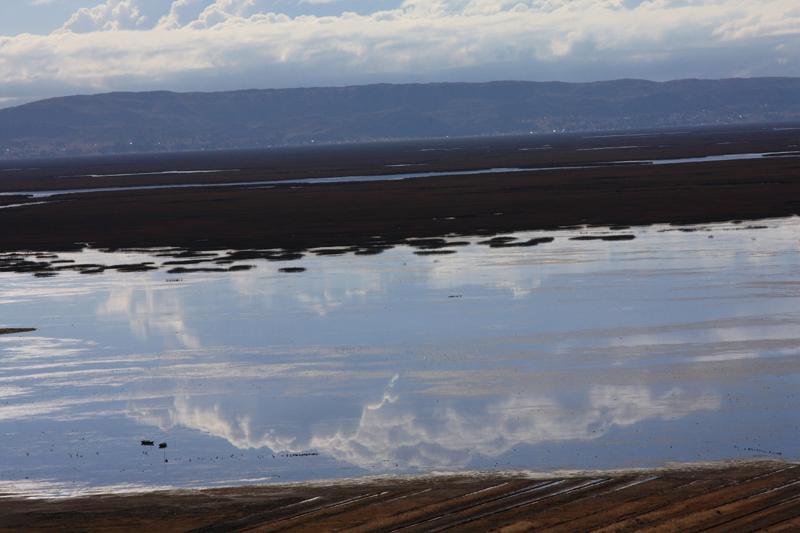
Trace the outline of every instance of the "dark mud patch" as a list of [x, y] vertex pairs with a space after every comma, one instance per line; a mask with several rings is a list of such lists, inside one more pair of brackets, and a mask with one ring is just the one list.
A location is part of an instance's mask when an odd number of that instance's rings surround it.
[[[106, 264], [77, 262], [73, 259], [60, 259], [57, 254], [38, 252], [16, 252], [0, 253], [0, 272], [28, 273], [40, 278], [52, 277], [64, 272], [73, 272], [81, 274], [99, 274], [109, 271], [125, 273], [157, 271], [163, 269], [168, 273], [219, 272], [243, 272], [257, 267], [250, 264], [240, 264], [241, 260], [260, 259], [271, 261], [291, 261], [301, 259], [305, 255], [299, 251], [277, 250], [253, 250], [231, 251], [221, 255], [217, 252], [208, 252], [178, 249], [165, 251], [142, 248], [124, 250], [148, 254], [152, 257], [165, 257], [174, 258], [158, 264], [153, 261], [144, 261], [136, 263]], [[345, 251], [357, 251], [365, 254], [378, 253], [389, 247], [382, 246], [365, 248], [350, 247]], [[119, 249], [97, 249], [109, 253], [119, 251]]]
[[176, 274], [199, 273], [224, 272], [229, 270], [225, 268], [195, 268], [177, 267], [167, 271], [168, 274]]
[[270, 261], [285, 261], [298, 260], [304, 257], [303, 253], [296, 251], [288, 251], [267, 249], [269, 250], [238, 250], [230, 252], [225, 255], [216, 258], [214, 262], [232, 261], [234, 262], [239, 261], [263, 259]]
[[142, 263], [113, 265], [106, 267], [106, 269], [113, 270], [120, 272], [144, 272], [158, 270], [158, 268], [154, 263], [150, 262], [144, 262]]
[[34, 257], [48, 260], [35, 261], [28, 259], [29, 255], [19, 254], [0, 255], [0, 272], [30, 273], [39, 278], [55, 277], [59, 272], [72, 271], [83, 274], [99, 274], [111, 269], [120, 272], [145, 272], [159, 269], [153, 262], [145, 262], [124, 264], [106, 265], [91, 263], [77, 263], [71, 259], [58, 259], [58, 255], [44, 254], [39, 254]]
[[408, 239], [404, 243], [411, 247], [425, 250], [426, 249], [434, 249], [443, 248], [447, 246], [447, 240], [443, 238], [425, 238], [421, 239]]
[[366, 256], [377, 255], [382, 253], [387, 250], [393, 247], [376, 247], [370, 248], [360, 249], [354, 252], [354, 255], [361, 256]]
[[556, 239], [553, 237], [541, 237], [539, 238], [533, 238], [525, 241], [515, 242], [496, 242], [488, 245], [492, 248], [508, 248], [527, 247], [531, 247], [553, 242]]
[[152, 255], [159, 257], [169, 257], [177, 259], [213, 259], [218, 256], [216, 253], [190, 250], [173, 250], [169, 251], [159, 252]]
[[1, 258], [0, 259], [0, 272], [32, 273], [52, 271], [51, 264], [45, 261], [33, 261], [17, 256], [6, 256]]
[[167, 271], [168, 274], [177, 274], [200, 273], [213, 273], [234, 272], [248, 270], [255, 267], [251, 265], [238, 265], [228, 268], [219, 268], [209, 267], [197, 268], [177, 267]]
[[209, 258], [210, 259], [194, 259], [178, 260], [174, 260], [166, 261], [161, 264], [164, 266], [192, 265], [200, 264], [208, 262], [213, 262], [211, 261], [217, 262], [217, 260]]
[[68, 264], [56, 267], [56, 269], [61, 271], [66, 270], [73, 270], [77, 271], [86, 270], [103, 269], [107, 268], [104, 265], [92, 263], [76, 263], [74, 264]]
[[423, 239], [410, 239], [405, 241], [404, 244], [420, 250], [436, 250], [446, 248], [468, 246], [472, 244], [468, 241], [451, 240], [444, 238], [427, 238]]
[[132, 253], [167, 256], [162, 254], [180, 253], [186, 251], [182, 248], [172, 247], [134, 248], [136, 247], [103, 247], [98, 249], [99, 251], [107, 253]]
[[[690, 227], [673, 227], [666, 229], [662, 229], [658, 230], [658, 233], [679, 232], [684, 233], [707, 232], [711, 231], [711, 228], [702, 226], [694, 226]], [[737, 228], [731, 228], [736, 230], [744, 228], [735, 227]]]
[[478, 244], [484, 245], [492, 247], [497, 247], [507, 245], [517, 240], [517, 237], [509, 236], [498, 236], [487, 240], [481, 241]]
[[219, 263], [224, 261], [233, 262], [243, 260], [249, 260], [264, 259], [274, 254], [275, 252], [268, 250], [239, 250], [230, 252], [226, 255], [218, 257], [214, 261]]
[[448, 255], [452, 255], [458, 252], [455, 250], [440, 250], [418, 250], [414, 252], [415, 255], [422, 256], [429, 256]]
[[0, 328], [0, 335], [9, 335], [13, 334], [26, 333], [36, 331], [36, 328]]
[[58, 272], [63, 271], [74, 271], [81, 274], [91, 275], [94, 274], [103, 274], [109, 267], [99, 264], [68, 264], [65, 265], [53, 267], [53, 270]]
[[275, 255], [265, 258], [269, 261], [293, 261], [302, 259], [305, 255], [301, 253], [284, 253], [286, 254]]
[[352, 248], [348, 247], [346, 248], [327, 248], [311, 250], [314, 255], [323, 256], [335, 256], [344, 255], [348, 253], [357, 251], [357, 248]]
[[579, 241], [627, 241], [634, 240], [637, 236], [630, 234], [625, 234], [623, 235], [614, 235], [592, 236], [579, 236], [570, 238], [570, 240]]

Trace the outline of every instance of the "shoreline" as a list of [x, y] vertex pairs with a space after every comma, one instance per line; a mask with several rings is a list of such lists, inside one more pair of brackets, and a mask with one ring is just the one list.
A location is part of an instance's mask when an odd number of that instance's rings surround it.
[[92, 530], [156, 528], [160, 531], [328, 530], [343, 527], [364, 531], [386, 531], [399, 528], [426, 532], [432, 527], [457, 530], [482, 530], [489, 526], [511, 530], [531, 529], [586, 530], [607, 527], [623, 528], [681, 524], [682, 530], [693, 531], [713, 527], [741, 528], [792, 527], [800, 524], [800, 507], [793, 503], [800, 499], [800, 464], [770, 460], [738, 460], [670, 465], [653, 469], [639, 468], [596, 471], [435, 473], [416, 476], [385, 476], [272, 485], [189, 490], [177, 490], [130, 494], [107, 494], [58, 499], [0, 498], [0, 516], [4, 517], [0, 532], [22, 527], [27, 530], [66, 529], [91, 526]]

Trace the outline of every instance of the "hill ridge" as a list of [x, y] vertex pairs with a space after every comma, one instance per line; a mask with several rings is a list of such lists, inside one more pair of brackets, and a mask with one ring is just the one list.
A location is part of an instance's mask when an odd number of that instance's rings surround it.
[[771, 77], [767, 78], [689, 79], [660, 82], [638, 79], [626, 79], [580, 83], [503, 80], [487, 82], [451, 82], [360, 85], [279, 89], [245, 89], [213, 92], [125, 91], [51, 98], [0, 110], [0, 159], [27, 157], [245, 148], [314, 143], [330, 143], [419, 138], [634, 129], [800, 120], [800, 78]]

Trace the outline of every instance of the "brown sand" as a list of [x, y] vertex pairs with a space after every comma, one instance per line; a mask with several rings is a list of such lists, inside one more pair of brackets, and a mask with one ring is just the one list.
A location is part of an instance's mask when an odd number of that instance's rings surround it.
[[670, 468], [656, 471], [604, 472], [546, 476], [511, 474], [408, 478], [177, 492], [51, 500], [0, 499], [0, 531], [193, 531], [216, 532], [251, 531], [481, 531], [690, 531], [797, 531], [800, 526], [800, 465], [772, 462]]

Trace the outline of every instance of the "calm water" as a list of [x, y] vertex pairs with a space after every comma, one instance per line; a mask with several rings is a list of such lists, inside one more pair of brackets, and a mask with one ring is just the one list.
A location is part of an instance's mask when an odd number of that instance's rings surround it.
[[[556, 241], [531, 248], [491, 248], [473, 243], [448, 256], [419, 256], [405, 246], [374, 256], [312, 256], [290, 263], [246, 262], [259, 268], [239, 273], [107, 273], [93, 276], [68, 273], [41, 280], [25, 274], [0, 274], [0, 326], [38, 327], [35, 333], [0, 337], [0, 491], [46, 495], [307, 480], [366, 475], [492, 469], [538, 470], [656, 466], [669, 462], [761, 457], [800, 459], [800, 413], [797, 409], [800, 371], [800, 219], [769, 220], [761, 230], [733, 224], [705, 225], [690, 233], [667, 227], [637, 228], [635, 241], [569, 241], [578, 234], [604, 234], [602, 229], [520, 234], [521, 239], [549, 235]], [[87, 263], [131, 263], [149, 259], [148, 255], [90, 252], [61, 255]], [[142, 438], [167, 443], [166, 450], [140, 445]], [[278, 272], [287, 265], [307, 268], [297, 275]]]

